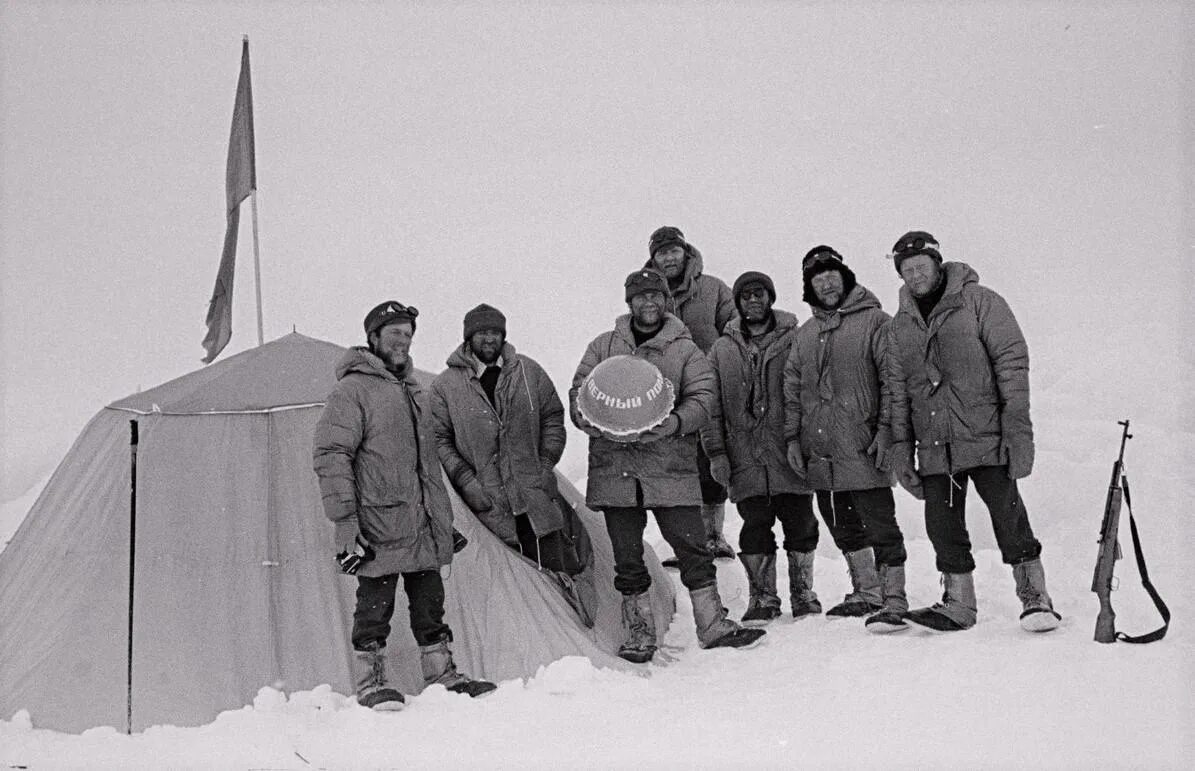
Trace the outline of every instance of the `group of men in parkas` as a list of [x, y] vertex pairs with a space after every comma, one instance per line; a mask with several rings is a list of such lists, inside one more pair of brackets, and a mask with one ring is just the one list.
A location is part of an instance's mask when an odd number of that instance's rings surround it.
[[[1007, 303], [962, 262], [944, 262], [937, 240], [923, 230], [906, 233], [890, 253], [903, 284], [896, 316], [891, 318], [833, 248], [817, 245], [802, 259], [803, 297], [813, 313], [804, 323], [778, 306], [774, 280], [764, 273], [747, 270], [731, 286], [704, 272], [702, 255], [676, 227], [664, 226], [649, 237], [649, 260], [623, 282], [629, 312], [590, 343], [572, 379], [569, 416], [590, 438], [586, 504], [603, 515], [615, 562], [614, 588], [622, 595], [623, 659], [650, 662], [657, 646], [642, 539], [651, 510], [690, 594], [699, 646], [745, 648], [755, 644], [781, 612], [774, 524], [781, 522], [793, 618], [823, 612], [812, 582], [818, 529], [813, 500], [847, 564], [852, 590], [825, 615], [864, 618], [867, 631], [890, 634], [917, 625], [946, 633], [976, 624], [975, 567], [964, 514], [968, 483], [973, 483], [989, 512], [1003, 560], [1013, 568], [1023, 629], [1042, 633], [1060, 622], [1046, 589], [1040, 554], [1016, 481], [1029, 475], [1034, 461], [1026, 341]], [[571, 581], [592, 557], [574, 513], [558, 492], [554, 468], [565, 448], [564, 408], [543, 368], [506, 341], [506, 316], [485, 303], [465, 314], [464, 339], [426, 394], [416, 380], [409, 350], [419, 311], [391, 300], [372, 309], [364, 320], [367, 345], [350, 349], [337, 368], [337, 382], [316, 429], [314, 458], [327, 516], [336, 524], [337, 562], [358, 581], [352, 636], [358, 702], [377, 709], [401, 709], [403, 696], [386, 678], [383, 653], [401, 575], [426, 682], [477, 697], [495, 686], [458, 672], [452, 658], [440, 571], [467, 542], [455, 529], [440, 466], [466, 505], [499, 538], [560, 583], [584, 622], [591, 623]], [[630, 439], [612, 436], [585, 419], [577, 397], [590, 372], [604, 360], [622, 354], [650, 361], [673, 386], [674, 405], [663, 421]], [[906, 549], [895, 515], [894, 482], [923, 502], [926, 527], [945, 589], [940, 602], [910, 611], [905, 590]], [[749, 603], [740, 623], [730, 619], [718, 592], [714, 558], [735, 556], [721, 533], [727, 495], [743, 517], [738, 554], [749, 578]]]

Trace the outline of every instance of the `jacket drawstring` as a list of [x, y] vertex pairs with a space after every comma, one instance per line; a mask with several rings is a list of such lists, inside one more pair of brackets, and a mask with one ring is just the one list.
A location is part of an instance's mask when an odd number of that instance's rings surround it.
[[963, 489], [961, 484], [955, 480], [953, 469], [953, 464], [952, 455], [949, 442], [945, 446], [947, 458], [949, 486], [948, 487], [948, 507], [952, 509], [954, 505], [953, 498], [954, 491], [956, 487], [961, 491]]

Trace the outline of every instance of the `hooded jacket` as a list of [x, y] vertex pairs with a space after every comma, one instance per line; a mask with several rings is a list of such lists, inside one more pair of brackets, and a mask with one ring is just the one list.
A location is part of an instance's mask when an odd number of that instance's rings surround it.
[[447, 369], [436, 378], [431, 387], [431, 406], [439, 458], [453, 486], [481, 521], [507, 544], [518, 545], [514, 516], [526, 514], [538, 538], [563, 527], [563, 521], [553, 469], [563, 453], [566, 437], [563, 422], [563, 406], [548, 375], [536, 361], [517, 353], [512, 344], [504, 343], [501, 354], [503, 364], [494, 391], [494, 404], [490, 403], [478, 377], [475, 360], [464, 343], [447, 358]]
[[[673, 387], [675, 402], [672, 412], [679, 419], [680, 429], [676, 434], [653, 442], [618, 442], [600, 437], [590, 437], [586, 504], [593, 509], [642, 506], [647, 508], [702, 504], [697, 465], [698, 431], [708, 422], [714, 395], [713, 370], [681, 319], [666, 312], [662, 328], [656, 335], [639, 346], [635, 344], [629, 314], [618, 317], [614, 330], [600, 335], [590, 343], [575, 373], [569, 393], [571, 419], [578, 427], [577, 395], [585, 379], [598, 363], [613, 356], [630, 354], [644, 358], [656, 366]], [[642, 500], [637, 500], [636, 483], [642, 488]]]
[[900, 289], [900, 307], [891, 325], [894, 405], [891, 417], [894, 442], [914, 441], [921, 475], [945, 474], [976, 467], [1010, 464], [1010, 477], [1021, 478], [1031, 473], [1035, 450], [1029, 410], [1029, 359], [1026, 341], [1009, 306], [999, 294], [978, 284], [979, 276], [968, 264], [948, 261], [942, 265], [946, 283], [943, 296], [924, 321], [908, 287]]
[[363, 564], [356, 574], [368, 577], [435, 569], [452, 561], [452, 510], [438, 462], [430, 412], [426, 409], [424, 393], [414, 376], [412, 362], [401, 380], [385, 368], [383, 361], [363, 346], [349, 349], [336, 367], [337, 385], [328, 397], [314, 434], [314, 464], [327, 517], [336, 524], [336, 542], [340, 547], [350, 543], [358, 530], [376, 552], [376, 558]]
[[809, 489], [787, 464], [784, 430], [784, 369], [798, 326], [797, 316], [789, 312], [773, 308], [775, 326], [771, 331], [753, 338], [745, 336], [740, 320], [736, 318], [726, 325], [724, 335], [715, 342], [708, 355], [716, 374], [714, 407], [711, 419], [701, 433], [704, 449], [711, 459], [721, 455], [728, 456], [731, 469], [729, 496], [736, 503], [748, 497], [810, 493]]
[[[737, 315], [733, 296], [729, 287], [720, 279], [703, 273], [703, 258], [699, 250], [689, 244], [686, 248], [687, 257], [683, 274], [677, 287], [670, 291], [676, 314], [688, 329], [694, 341], [703, 353], [709, 351], [728, 322]], [[644, 267], [655, 268], [654, 260], [649, 258]]]
[[892, 486], [891, 473], [875, 468], [875, 457], [867, 452], [882, 430], [887, 440], [891, 399], [886, 374], [888, 355], [886, 326], [890, 319], [874, 294], [856, 283], [836, 310], [828, 310], [812, 302], [813, 316], [798, 329], [785, 369], [785, 434], [787, 441], [798, 441], [806, 463], [807, 481], [816, 491], [863, 490]]

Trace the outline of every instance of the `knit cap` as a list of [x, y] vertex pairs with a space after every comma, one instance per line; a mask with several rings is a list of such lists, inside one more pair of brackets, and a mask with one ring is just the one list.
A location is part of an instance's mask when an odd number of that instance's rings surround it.
[[757, 271], [747, 271], [738, 277], [735, 281], [732, 288], [732, 294], [736, 308], [742, 313], [739, 303], [739, 294], [750, 285], [760, 285], [766, 290], [773, 304], [776, 299], [776, 292], [773, 280], [767, 274]]
[[464, 339], [468, 340], [477, 332], [488, 329], [495, 329], [499, 331], [505, 336], [506, 332], [506, 318], [502, 312], [492, 306], [483, 303], [475, 307], [465, 314], [463, 326]]
[[668, 247], [678, 245], [685, 249], [688, 246], [683, 233], [680, 229], [672, 226], [662, 226], [652, 233], [649, 240], [649, 256], [653, 257], [660, 250]]

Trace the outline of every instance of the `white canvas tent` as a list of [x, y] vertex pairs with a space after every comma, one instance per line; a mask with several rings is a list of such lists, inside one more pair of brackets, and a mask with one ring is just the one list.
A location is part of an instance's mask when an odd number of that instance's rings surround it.
[[[221, 711], [249, 704], [262, 685], [293, 692], [329, 682], [340, 693], [351, 693], [349, 635], [355, 580], [336, 571], [331, 524], [324, 517], [311, 460], [313, 429], [344, 348], [293, 333], [107, 406], [92, 419], [65, 457], [0, 558], [0, 718], [28, 708], [36, 727], [77, 732], [101, 724], [125, 729], [128, 704], [128, 636], [131, 485], [130, 419], [138, 421], [131, 697], [133, 731], [157, 724], [194, 725], [208, 723]], [[534, 674], [538, 667], [567, 655], [583, 655], [600, 666], [631, 667], [613, 655], [621, 638], [619, 597], [612, 588], [612, 554], [600, 516], [586, 510], [576, 488], [560, 477], [561, 491], [577, 509], [593, 540], [598, 604], [594, 629], [585, 629], [550, 579], [491, 535], [453, 494], [456, 526], [471, 542], [455, 559], [448, 577], [446, 619], [454, 631], [457, 663], [466, 672], [496, 681]], [[388, 648], [390, 668], [407, 694], [421, 689], [417, 653], [400, 597]], [[675, 608], [672, 586], [649, 549], [653, 603], [662, 635]]]

